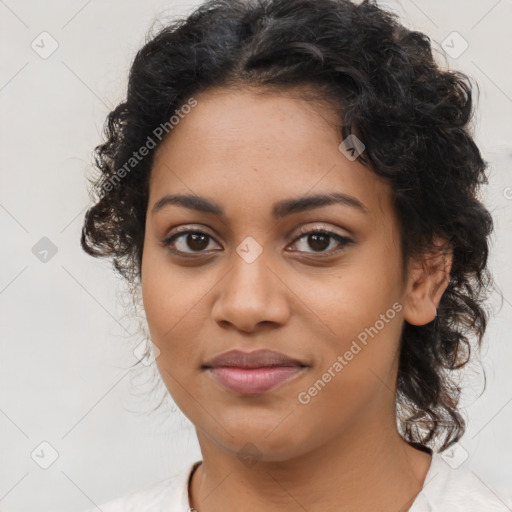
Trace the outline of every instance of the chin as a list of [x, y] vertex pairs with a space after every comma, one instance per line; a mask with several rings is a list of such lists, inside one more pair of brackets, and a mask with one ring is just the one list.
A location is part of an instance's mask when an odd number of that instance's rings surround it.
[[[299, 455], [301, 451], [299, 447], [308, 445], [308, 434], [294, 429], [292, 434], [289, 426], [281, 429], [283, 416], [272, 422], [267, 421], [263, 422], [256, 421], [251, 425], [251, 417], [246, 415], [245, 422], [241, 421], [235, 424], [227, 422], [222, 422], [223, 428], [217, 425], [214, 432], [210, 431], [209, 436], [218, 446], [240, 458], [246, 455], [263, 461], [274, 462], [286, 461]], [[207, 431], [203, 428], [203, 432]]]

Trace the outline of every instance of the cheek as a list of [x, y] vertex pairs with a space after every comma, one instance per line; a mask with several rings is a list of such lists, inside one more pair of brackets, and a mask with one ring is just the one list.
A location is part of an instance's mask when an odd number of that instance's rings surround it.
[[370, 400], [383, 383], [392, 389], [394, 385], [394, 368], [397, 362], [400, 338], [403, 319], [399, 280], [399, 262], [394, 252], [384, 251], [376, 243], [373, 247], [369, 245], [346, 260], [346, 265], [328, 275], [319, 273], [303, 283], [302, 296], [315, 315], [308, 315], [309, 320], [305, 319], [302, 327], [311, 332], [312, 320], [320, 326], [316, 340], [318, 368], [311, 380], [312, 384], [318, 381], [317, 389], [312, 389], [305, 399], [316, 403], [315, 407], [357, 407], [357, 402]]
[[144, 253], [142, 264], [142, 297], [148, 323], [154, 342], [164, 344], [171, 343], [176, 332], [183, 329], [182, 325], [192, 320], [196, 310], [201, 304], [201, 299], [208, 290], [207, 283], [201, 284], [202, 280], [196, 277], [191, 280], [191, 276], [201, 271], [193, 268], [183, 268], [171, 263], [166, 251], [159, 248], [149, 247]]
[[186, 390], [191, 388], [192, 369], [200, 365], [197, 352], [191, 345], [191, 341], [198, 334], [194, 331], [202, 324], [197, 317], [200, 304], [197, 290], [187, 284], [187, 279], [160, 256], [151, 251], [144, 252], [142, 280], [142, 296], [145, 313], [152, 342], [157, 346], [160, 352], [156, 362], [159, 372], [164, 383], [173, 400], [187, 416], [190, 408], [190, 397]]
[[364, 295], [350, 301], [341, 293], [333, 298], [337, 305], [332, 307], [330, 316], [325, 316], [330, 322], [329, 327], [335, 334], [317, 338], [317, 367], [293, 399], [301, 405], [299, 409], [305, 422], [315, 422], [315, 418], [322, 418], [322, 430], [326, 436], [330, 432], [335, 433], [341, 424], [350, 423], [352, 419], [372, 409], [377, 400], [385, 408], [394, 402], [394, 392], [399, 351], [399, 342], [402, 322], [401, 305], [397, 302], [392, 304], [382, 299], [382, 309], [379, 301], [364, 300]]
[[194, 267], [180, 267], [170, 262], [167, 254], [160, 249], [149, 249], [144, 255], [142, 266], [142, 296], [145, 313], [152, 342], [157, 346], [160, 352], [157, 362], [161, 375], [172, 395], [180, 393], [180, 383], [188, 382], [200, 366], [203, 347], [208, 344], [204, 330], [208, 316], [210, 293], [214, 290], [216, 279], [205, 270]]
[[142, 297], [144, 309], [152, 342], [157, 346], [160, 352], [157, 362], [159, 367], [164, 366], [170, 371], [169, 363], [180, 359], [179, 350], [179, 335], [180, 321], [186, 317], [188, 302], [186, 295], [183, 291], [183, 286], [175, 272], [171, 272], [171, 268], [157, 252], [158, 250], [147, 249], [144, 253], [142, 264]]
[[379, 336], [395, 340], [400, 334], [400, 321], [395, 321], [392, 328], [390, 320], [396, 319], [402, 307], [398, 305], [393, 308], [393, 304], [402, 300], [399, 282], [398, 262], [393, 262], [394, 255], [388, 253], [388, 258], [380, 257], [378, 248], [369, 246], [348, 256], [339, 267], [327, 273], [324, 269], [294, 279], [294, 291], [306, 307], [296, 320], [308, 324], [310, 329], [314, 322], [318, 325], [328, 345], [335, 349], [343, 349], [345, 345], [360, 334], [363, 342], [365, 329], [371, 329], [377, 322]]

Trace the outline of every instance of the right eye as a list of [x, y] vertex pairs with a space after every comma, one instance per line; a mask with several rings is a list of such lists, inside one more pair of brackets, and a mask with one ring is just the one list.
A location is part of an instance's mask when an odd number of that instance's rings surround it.
[[162, 241], [162, 246], [166, 247], [172, 252], [179, 255], [185, 255], [187, 256], [195, 254], [203, 254], [210, 244], [211, 241], [214, 240], [212, 236], [201, 231], [193, 230], [184, 230], [174, 234], [166, 238]]

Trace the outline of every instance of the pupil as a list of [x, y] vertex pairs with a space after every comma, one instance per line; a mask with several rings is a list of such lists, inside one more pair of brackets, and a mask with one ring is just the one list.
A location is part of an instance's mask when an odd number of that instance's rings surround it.
[[[310, 246], [316, 251], [320, 251], [325, 250], [328, 246], [329, 245], [328, 236], [323, 234], [317, 234], [319, 233], [315, 234], [309, 235], [310, 241]], [[322, 240], [322, 238], [324, 243], [320, 242], [318, 245], [319, 240]], [[313, 240], [313, 243], [311, 243], [311, 240]]]
[[208, 246], [208, 243], [207, 236], [202, 234], [189, 234], [187, 238], [187, 244], [190, 249], [199, 251], [203, 249]]

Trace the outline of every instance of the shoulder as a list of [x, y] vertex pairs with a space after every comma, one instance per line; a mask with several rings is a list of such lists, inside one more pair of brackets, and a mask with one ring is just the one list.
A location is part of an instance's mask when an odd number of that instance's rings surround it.
[[433, 453], [431, 465], [424, 482], [422, 490], [414, 502], [410, 512], [456, 512], [460, 511], [469, 512], [510, 512], [512, 508], [512, 497], [500, 494], [492, 485], [485, 481], [470, 469], [462, 467], [456, 468], [450, 466], [439, 453]]
[[184, 512], [188, 511], [188, 479], [194, 467], [198, 462], [187, 466], [165, 479], [125, 495], [106, 502], [96, 507], [91, 508], [82, 512], [94, 512], [99, 509], [103, 512]]

